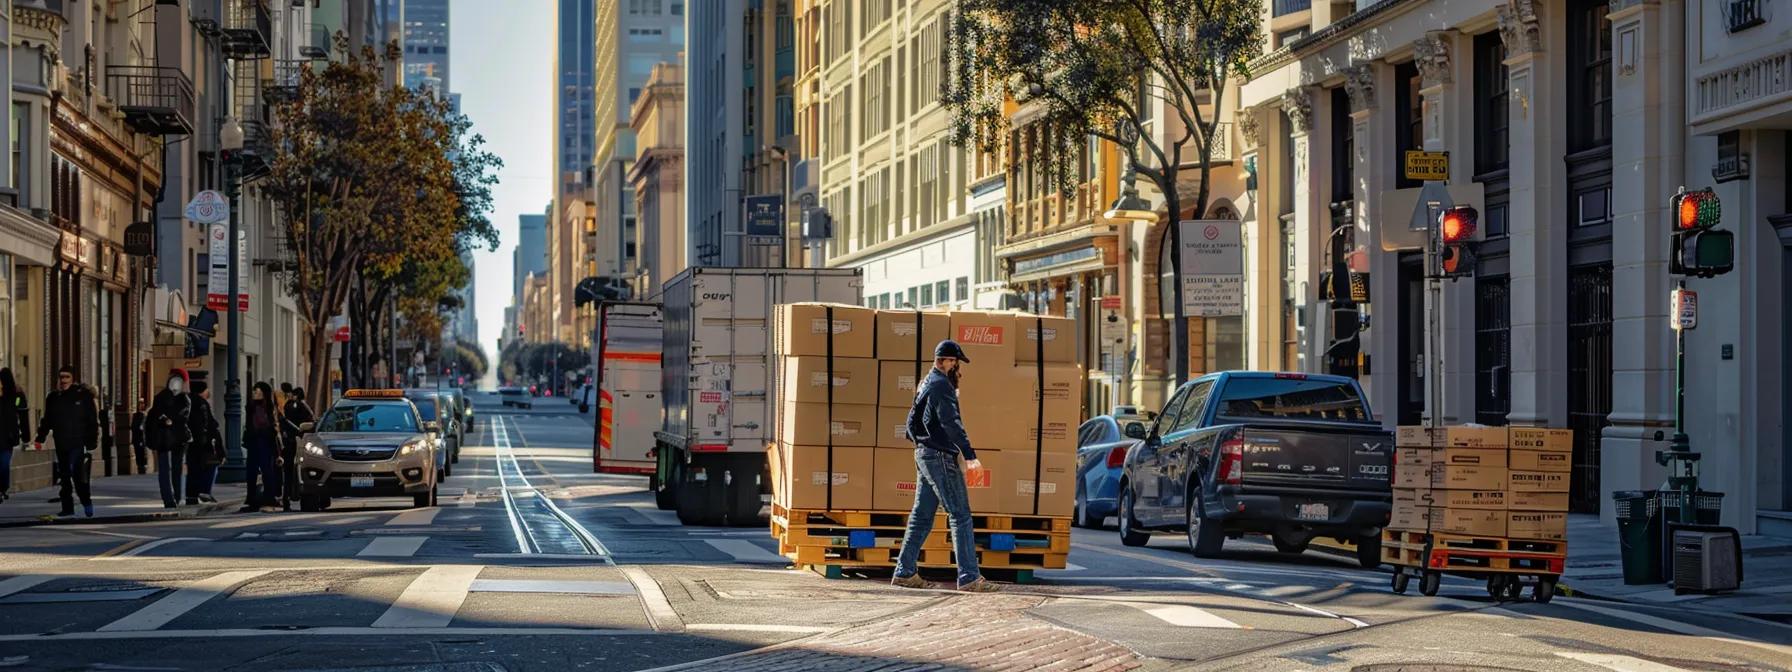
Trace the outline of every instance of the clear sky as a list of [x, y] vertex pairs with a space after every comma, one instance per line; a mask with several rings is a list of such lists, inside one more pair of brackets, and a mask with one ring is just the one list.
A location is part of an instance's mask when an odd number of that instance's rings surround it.
[[502, 329], [504, 310], [511, 300], [512, 247], [517, 243], [518, 214], [542, 212], [552, 195], [552, 161], [551, 106], [555, 11], [553, 0], [451, 0], [450, 68], [454, 92], [462, 94], [462, 110], [473, 123], [473, 131], [485, 137], [488, 149], [505, 161], [495, 193], [492, 220], [502, 235], [498, 251], [477, 251], [475, 285], [481, 343], [496, 364], [496, 342]]

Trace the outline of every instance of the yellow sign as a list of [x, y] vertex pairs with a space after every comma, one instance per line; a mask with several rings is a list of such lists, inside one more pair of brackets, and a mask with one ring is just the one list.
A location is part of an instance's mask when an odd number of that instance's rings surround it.
[[1439, 152], [1412, 150], [1407, 150], [1404, 156], [1404, 175], [1408, 180], [1431, 181], [1447, 181], [1449, 172], [1449, 152]]
[[403, 398], [405, 393], [401, 390], [393, 389], [351, 389], [343, 396], [351, 398]]

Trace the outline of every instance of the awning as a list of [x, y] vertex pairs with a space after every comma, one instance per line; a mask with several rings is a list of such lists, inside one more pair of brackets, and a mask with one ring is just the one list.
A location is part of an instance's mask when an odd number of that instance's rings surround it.
[[1024, 273], [1014, 274], [1009, 277], [1009, 283], [1022, 283], [1080, 274], [1118, 267], [1114, 265], [1106, 264], [1103, 258], [1097, 257], [1039, 268], [1030, 270]]
[[56, 264], [55, 250], [60, 238], [60, 232], [50, 225], [14, 207], [0, 205], [0, 249], [14, 255], [19, 261], [34, 265], [49, 266]]
[[1001, 260], [1019, 256], [1031, 256], [1053, 251], [1078, 247], [1093, 246], [1098, 239], [1119, 237], [1119, 226], [1104, 224], [1093, 224], [1016, 242], [998, 247], [994, 255]]

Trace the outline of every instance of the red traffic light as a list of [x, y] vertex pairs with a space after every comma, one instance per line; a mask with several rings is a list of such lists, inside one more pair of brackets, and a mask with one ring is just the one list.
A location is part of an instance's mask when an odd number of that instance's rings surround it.
[[1679, 232], [1690, 231], [1709, 228], [1716, 225], [1721, 217], [1721, 204], [1718, 196], [1708, 188], [1700, 191], [1686, 192], [1675, 195], [1671, 204], [1674, 216], [1674, 230]]
[[1465, 206], [1459, 206], [1446, 209], [1440, 214], [1440, 233], [1443, 244], [1454, 244], [1464, 242], [1472, 239], [1476, 231], [1478, 219], [1478, 213], [1473, 207]]

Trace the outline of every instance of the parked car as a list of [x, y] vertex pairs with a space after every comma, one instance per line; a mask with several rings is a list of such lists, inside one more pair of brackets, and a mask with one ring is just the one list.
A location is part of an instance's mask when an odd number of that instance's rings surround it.
[[443, 479], [452, 475], [452, 464], [458, 462], [459, 445], [459, 419], [457, 411], [452, 408], [452, 400], [436, 390], [409, 390], [404, 392], [404, 396], [413, 403], [422, 417], [427, 421], [434, 421], [437, 429], [430, 432], [431, 440], [435, 442], [435, 446], [441, 457], [439, 466]]
[[1107, 517], [1115, 515], [1117, 508], [1120, 478], [1128, 449], [1140, 441], [1126, 436], [1124, 427], [1138, 426], [1142, 430], [1149, 422], [1139, 415], [1103, 415], [1089, 420], [1079, 429], [1075, 502], [1072, 524], [1087, 528], [1101, 528]]
[[499, 393], [502, 401], [502, 405], [506, 407], [532, 408], [533, 398], [530, 394], [521, 388], [517, 387], [505, 387], [500, 389]]
[[1226, 539], [1251, 534], [1268, 534], [1280, 552], [1303, 553], [1312, 538], [1324, 536], [1355, 543], [1360, 565], [1372, 568], [1380, 565], [1380, 531], [1391, 514], [1391, 467], [1394, 459], [1393, 436], [1376, 421], [1356, 380], [1344, 377], [1293, 373], [1229, 372], [1204, 376], [1180, 387], [1150, 428], [1126, 428], [1141, 443], [1129, 451], [1123, 466], [1118, 514], [1123, 545], [1145, 546], [1153, 532], [1181, 532], [1195, 557], [1217, 557]]

